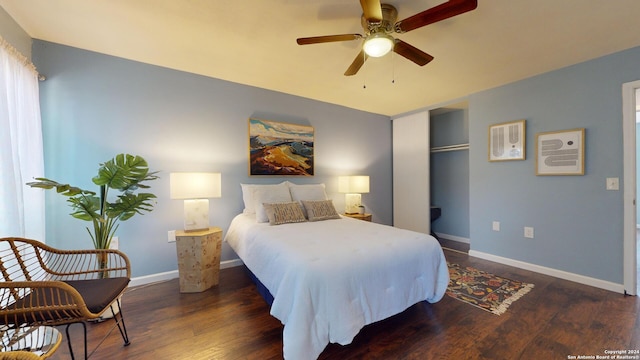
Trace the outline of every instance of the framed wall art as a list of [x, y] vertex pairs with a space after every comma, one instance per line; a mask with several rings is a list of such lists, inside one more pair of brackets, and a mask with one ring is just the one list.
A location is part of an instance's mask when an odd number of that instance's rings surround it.
[[309, 126], [249, 118], [249, 175], [273, 175], [314, 176], [314, 128]]
[[525, 130], [526, 120], [518, 120], [514, 121], [492, 125], [489, 128], [488, 154], [489, 161], [525, 160], [526, 136]]
[[584, 175], [584, 151], [585, 129], [582, 128], [567, 130], [540, 133], [536, 134], [536, 175]]

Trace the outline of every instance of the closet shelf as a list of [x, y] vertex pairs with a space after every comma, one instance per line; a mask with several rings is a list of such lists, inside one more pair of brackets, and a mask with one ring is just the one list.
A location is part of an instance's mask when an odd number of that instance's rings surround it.
[[432, 153], [443, 152], [452, 151], [467, 150], [469, 149], [469, 145], [470, 144], [466, 143], [464, 144], [450, 145], [444, 146], [432, 147], [430, 151]]

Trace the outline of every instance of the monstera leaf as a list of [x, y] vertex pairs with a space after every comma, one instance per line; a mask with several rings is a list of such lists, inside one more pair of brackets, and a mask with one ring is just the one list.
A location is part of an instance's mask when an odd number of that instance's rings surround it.
[[150, 174], [147, 162], [142, 157], [125, 154], [119, 154], [114, 158], [102, 164], [97, 176], [92, 179], [95, 184], [101, 186], [103, 185], [113, 189], [117, 189], [125, 192], [137, 190], [139, 188], [150, 188], [142, 182], [158, 178], [152, 173]]
[[62, 184], [52, 180], [45, 178], [34, 178], [38, 181], [26, 183], [26, 185], [37, 188], [47, 189], [51, 189], [55, 188], [57, 192], [65, 196], [73, 196], [81, 194], [86, 194], [95, 195], [95, 192], [90, 191], [81, 189], [77, 187], [74, 187], [68, 184]]

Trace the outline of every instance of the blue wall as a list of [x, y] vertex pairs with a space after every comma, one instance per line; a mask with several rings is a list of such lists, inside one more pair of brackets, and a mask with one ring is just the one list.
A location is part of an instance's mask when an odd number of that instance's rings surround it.
[[[431, 198], [431, 204], [441, 208], [442, 216], [432, 224], [432, 230], [443, 237], [448, 237], [460, 240], [469, 240], [469, 150], [457, 150], [453, 151], [432, 153], [430, 158]], [[431, 147], [465, 144], [469, 142], [468, 125], [468, 110], [457, 110], [430, 117], [431, 128], [430, 135], [430, 143]]]
[[[158, 197], [154, 212], [122, 222], [118, 232], [120, 247], [132, 259], [133, 277], [178, 269], [174, 244], [167, 242], [167, 231], [182, 228], [182, 201], [169, 199], [169, 173], [177, 171], [213, 171], [222, 173], [222, 198], [210, 200], [210, 222], [226, 231], [233, 217], [243, 210], [240, 183], [272, 183], [290, 180], [299, 183], [324, 183], [339, 212], [344, 209], [344, 195], [337, 193], [337, 175], [363, 174], [371, 176], [371, 192], [363, 195], [363, 203], [378, 223], [392, 224], [391, 125], [389, 117], [355, 110], [303, 98], [149, 65], [42, 41], [34, 40], [33, 61], [48, 78], [41, 85], [41, 103], [45, 149], [45, 175], [52, 179], [86, 188], [94, 186], [90, 181], [100, 163], [123, 151], [145, 157], [152, 169], [161, 171], [161, 179], [152, 183], [152, 190]], [[309, 125], [315, 128], [315, 177], [248, 177], [248, 117]], [[62, 248], [92, 247], [84, 227], [87, 223], [71, 218], [65, 200], [54, 193], [47, 193], [47, 243]], [[237, 257], [227, 245], [223, 244], [223, 261]]]
[[[623, 192], [605, 190], [605, 178], [619, 176], [622, 185], [623, 176], [622, 113], [622, 84], [640, 78], [640, 47], [618, 53], [475, 94], [469, 96], [470, 172], [470, 233], [472, 250], [566, 271], [616, 283], [623, 283]], [[585, 176], [535, 176], [534, 143], [535, 133], [586, 127]], [[526, 118], [526, 161], [487, 162], [487, 129], [490, 124]], [[523, 226], [532, 226], [535, 230], [535, 239], [523, 238]], [[501, 221], [501, 232], [495, 232], [490, 229], [493, 220]]]

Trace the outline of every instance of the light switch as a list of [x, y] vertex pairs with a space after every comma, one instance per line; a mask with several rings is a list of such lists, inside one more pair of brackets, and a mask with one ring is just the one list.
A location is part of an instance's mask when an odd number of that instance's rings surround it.
[[619, 190], [619, 178], [617, 177], [613, 177], [611, 178], [607, 178], [606, 181], [606, 189], [609, 190]]
[[532, 227], [524, 227], [524, 237], [527, 238], [534, 238], [534, 228]]

